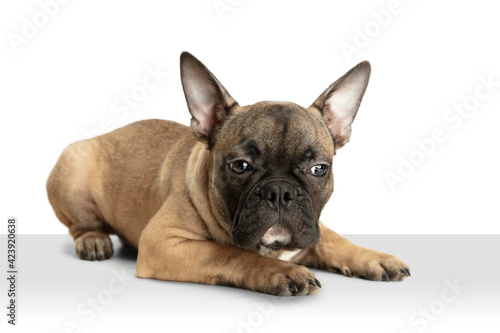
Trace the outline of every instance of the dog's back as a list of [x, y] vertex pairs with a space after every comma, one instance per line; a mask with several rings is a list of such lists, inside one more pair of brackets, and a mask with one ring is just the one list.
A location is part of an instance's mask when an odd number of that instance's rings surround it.
[[[173, 122], [161, 120], [146, 120], [130, 124], [104, 135], [71, 144], [64, 150], [49, 177], [47, 184], [48, 198], [59, 220], [68, 227], [70, 233], [74, 239], [87, 232], [96, 232], [96, 241], [108, 243], [109, 239], [105, 233], [116, 233], [127, 243], [137, 248], [139, 237], [144, 226], [157, 211], [170, 188], [168, 179], [160, 179], [162, 165], [166, 159], [179, 162], [179, 173], [185, 171], [180, 166], [186, 164], [185, 150], [190, 148], [197, 142], [188, 127]], [[104, 253], [96, 253], [96, 258], [100, 256], [107, 257], [106, 250], [108, 246], [104, 245]], [[85, 250], [85, 243], [80, 250]], [[168, 164], [167, 168], [175, 168]]]

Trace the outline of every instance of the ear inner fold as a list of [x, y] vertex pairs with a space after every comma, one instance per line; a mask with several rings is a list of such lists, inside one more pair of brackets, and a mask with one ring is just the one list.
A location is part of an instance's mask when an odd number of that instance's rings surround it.
[[228, 111], [236, 102], [212, 73], [197, 59], [186, 51], [181, 54], [181, 78], [186, 101], [190, 112], [192, 116], [191, 123], [191, 130], [199, 140], [210, 145], [216, 133], [226, 118]]
[[369, 62], [365, 61], [357, 65], [336, 81], [323, 92], [313, 104], [322, 113], [324, 121], [334, 140], [336, 149], [339, 149], [349, 141], [351, 133], [351, 125], [355, 117], [364, 94], [369, 80], [371, 70]]

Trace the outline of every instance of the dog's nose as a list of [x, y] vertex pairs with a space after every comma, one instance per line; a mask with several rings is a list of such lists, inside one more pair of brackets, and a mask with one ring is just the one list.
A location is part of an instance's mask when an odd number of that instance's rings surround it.
[[268, 185], [263, 191], [262, 196], [268, 203], [271, 207], [276, 209], [279, 207], [288, 208], [292, 205], [293, 201], [297, 196], [297, 191], [290, 184], [283, 182], [273, 182]]

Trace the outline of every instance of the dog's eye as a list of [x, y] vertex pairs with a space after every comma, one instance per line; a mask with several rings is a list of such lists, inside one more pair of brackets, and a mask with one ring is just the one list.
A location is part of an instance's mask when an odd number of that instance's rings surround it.
[[229, 164], [229, 166], [234, 172], [239, 173], [244, 173], [250, 170], [251, 170], [250, 164], [247, 162], [243, 160], [239, 160]]
[[308, 173], [314, 176], [320, 177], [325, 175], [328, 169], [328, 166], [324, 164], [319, 164], [314, 166], [307, 171]]

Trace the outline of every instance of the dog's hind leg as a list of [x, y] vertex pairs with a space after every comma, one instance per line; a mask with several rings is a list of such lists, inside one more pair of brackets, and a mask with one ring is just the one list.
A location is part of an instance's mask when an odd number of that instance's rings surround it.
[[56, 215], [61, 222], [69, 228], [69, 232], [74, 240], [76, 253], [81, 260], [101, 260], [110, 258], [113, 253], [113, 249], [109, 234], [112, 230], [102, 216], [88, 186], [90, 177], [94, 176], [96, 166], [93, 157], [93, 145], [88, 141], [82, 141], [69, 146], [62, 154], [51, 173], [47, 182], [47, 195]]

